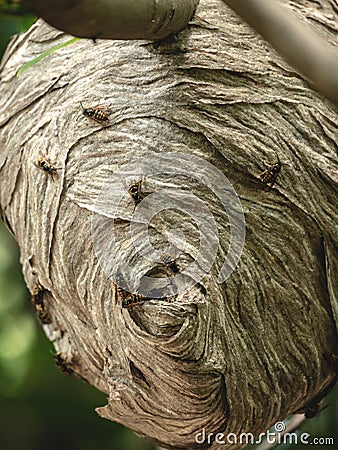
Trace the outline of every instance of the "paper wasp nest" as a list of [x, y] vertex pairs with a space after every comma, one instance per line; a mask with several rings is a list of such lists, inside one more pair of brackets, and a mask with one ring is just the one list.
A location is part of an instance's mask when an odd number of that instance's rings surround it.
[[[60, 363], [108, 395], [108, 405], [97, 410], [100, 415], [123, 424], [163, 446], [173, 448], [218, 447], [214, 434], [251, 432], [257, 435], [292, 413], [312, 407], [336, 378], [327, 355], [336, 354], [337, 286], [333, 274], [337, 272], [337, 161], [336, 157], [337, 113], [333, 106], [318, 95], [259, 38], [218, 1], [202, 2], [193, 23], [174, 40], [157, 46], [145, 41], [78, 41], [48, 56], [16, 77], [16, 72], [22, 65], [53, 46], [67, 41], [69, 37], [40, 21], [12, 41], [3, 60], [1, 71], [1, 108], [0, 203], [2, 218], [19, 243], [23, 272], [46, 333], [55, 346]], [[330, 42], [329, 15], [338, 15], [328, 5], [315, 15], [314, 25]], [[292, 5], [303, 20], [312, 12], [312, 2], [302, 2], [302, 6]], [[195, 438], [203, 429], [214, 436], [201, 445]]]

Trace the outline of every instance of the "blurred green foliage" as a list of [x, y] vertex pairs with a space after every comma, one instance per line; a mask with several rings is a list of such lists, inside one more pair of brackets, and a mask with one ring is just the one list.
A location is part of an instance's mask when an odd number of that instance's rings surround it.
[[0, 450], [55, 450], [61, 448], [65, 450], [94, 450], [103, 448], [113, 450], [153, 450], [154, 446], [137, 437], [134, 433], [122, 426], [100, 418], [93, 409], [106, 404], [106, 396], [77, 378], [63, 374], [56, 366], [52, 354], [55, 350], [46, 337], [34, 313], [34, 308], [29, 300], [29, 294], [22, 276], [17, 245], [13, 238], [0, 221]]
[[11, 36], [17, 33], [24, 31], [30, 27], [30, 26], [36, 19], [27, 2], [18, 0], [0, 0], [0, 55], [2, 55], [6, 47]]
[[[151, 450], [155, 448], [122, 426], [99, 418], [93, 408], [106, 404], [106, 399], [104, 395], [78, 379], [64, 375], [56, 368], [52, 355], [53, 349], [34, 315], [34, 309], [28, 300], [29, 295], [22, 276], [17, 245], [5, 227], [0, 222], [0, 450], [55, 450], [61, 448], [65, 450], [95, 450], [104, 448], [111, 450]], [[34, 22], [35, 18], [25, 2], [18, 0], [0, 0], [0, 56], [4, 51], [11, 36], [26, 29]], [[298, 432], [307, 432], [313, 437], [334, 437], [336, 446], [338, 445], [338, 392], [337, 387], [323, 402], [331, 406], [313, 419], [307, 421]], [[304, 450], [309, 447], [299, 444], [297, 446], [281, 445], [280, 449], [291, 449]], [[323, 450], [335, 447], [322, 445]]]

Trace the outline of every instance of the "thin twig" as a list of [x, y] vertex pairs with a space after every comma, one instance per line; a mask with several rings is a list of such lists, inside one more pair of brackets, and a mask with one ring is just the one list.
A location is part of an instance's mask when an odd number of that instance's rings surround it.
[[311, 82], [315, 85], [319, 92], [323, 94], [334, 103], [338, 104], [338, 54], [332, 51], [329, 47], [312, 29], [297, 19], [276, 1], [266, 0], [222, 0], [228, 5], [271, 44], [292, 66], [298, 70]]

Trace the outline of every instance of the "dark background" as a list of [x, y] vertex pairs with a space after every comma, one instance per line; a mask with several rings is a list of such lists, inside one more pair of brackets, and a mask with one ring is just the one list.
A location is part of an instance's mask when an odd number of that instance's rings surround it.
[[[33, 307], [29, 301], [29, 295], [22, 276], [17, 245], [5, 227], [0, 223], [0, 450], [54, 450], [58, 449], [69, 450], [155, 450], [154, 446], [137, 437], [134, 433], [122, 426], [101, 418], [94, 412], [95, 407], [106, 405], [105, 395], [75, 377], [64, 375], [55, 365], [52, 354], [54, 350], [52, 344], [47, 340], [41, 327], [35, 316]], [[35, 18], [24, 2], [0, 0], [0, 56], [2, 55], [12, 35], [25, 30], [34, 22]], [[299, 432], [308, 432], [312, 437], [335, 437], [335, 446], [319, 445], [321, 449], [338, 447], [338, 387], [323, 401], [330, 406], [313, 419], [306, 421]], [[310, 447], [298, 444], [297, 446], [282, 445], [278, 448], [303, 450]]]

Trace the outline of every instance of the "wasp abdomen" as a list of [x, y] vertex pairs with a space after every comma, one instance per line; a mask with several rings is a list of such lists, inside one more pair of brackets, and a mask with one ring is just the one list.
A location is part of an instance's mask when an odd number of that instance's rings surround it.
[[50, 316], [45, 306], [44, 301], [44, 295], [46, 291], [45, 290], [38, 282], [34, 287], [33, 290], [31, 297], [31, 301], [35, 308], [36, 312], [37, 315], [42, 324], [50, 324], [52, 321]]
[[88, 108], [84, 108], [81, 102], [81, 105], [83, 109], [83, 114], [84, 116], [97, 122], [104, 125], [107, 125], [109, 121], [109, 115], [111, 111], [107, 108], [96, 106], [98, 107]]
[[262, 172], [259, 176], [262, 182], [268, 185], [273, 186], [280, 172], [281, 168], [281, 163], [277, 154], [276, 153], [277, 159], [277, 161], [271, 163], [263, 162], [266, 168], [266, 170]]
[[109, 119], [108, 115], [104, 113], [104, 112], [100, 110], [91, 109], [88, 109], [84, 110], [84, 115], [97, 121], [100, 123], [107, 122]]

